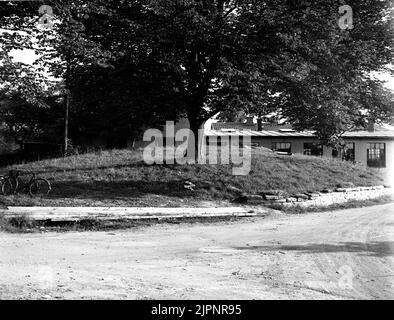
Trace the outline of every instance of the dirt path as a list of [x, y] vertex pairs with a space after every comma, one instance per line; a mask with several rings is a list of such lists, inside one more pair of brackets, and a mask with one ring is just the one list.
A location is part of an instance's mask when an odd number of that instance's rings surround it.
[[0, 299], [33, 298], [89, 299], [93, 298], [142, 299], [246, 299], [322, 298], [326, 299], [367, 298], [378, 299], [394, 297], [394, 204], [373, 207], [295, 216], [283, 216], [268, 218], [255, 218], [233, 223], [161, 225], [124, 231], [106, 232], [19, 234], [0, 234]]

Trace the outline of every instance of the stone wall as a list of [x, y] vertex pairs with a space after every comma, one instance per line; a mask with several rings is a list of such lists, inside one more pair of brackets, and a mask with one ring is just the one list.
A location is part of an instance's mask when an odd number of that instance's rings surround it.
[[337, 189], [331, 193], [320, 193], [316, 196], [308, 198], [308, 200], [294, 202], [290, 201], [282, 204], [286, 207], [290, 207], [296, 205], [300, 207], [325, 207], [336, 204], [340, 204], [345, 203], [351, 201], [359, 201], [375, 199], [386, 196], [390, 196], [394, 195], [394, 190], [391, 188], [386, 188], [382, 186], [377, 186], [375, 187], [366, 187]]
[[345, 203], [351, 201], [359, 201], [375, 199], [386, 196], [394, 196], [394, 189], [387, 186], [372, 186], [369, 187], [337, 188], [333, 190], [326, 189], [321, 192], [307, 193], [300, 193], [289, 197], [278, 192], [264, 192], [258, 195], [245, 195], [239, 198], [240, 199], [250, 204], [255, 204], [272, 205], [284, 207], [300, 207], [304, 208], [311, 207], [327, 207], [331, 205]]

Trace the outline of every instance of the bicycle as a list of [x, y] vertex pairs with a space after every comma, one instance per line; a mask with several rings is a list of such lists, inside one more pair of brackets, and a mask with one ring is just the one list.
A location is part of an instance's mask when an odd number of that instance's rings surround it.
[[[43, 178], [37, 177], [35, 173], [30, 171], [22, 172], [24, 171], [17, 171], [11, 170], [8, 176], [4, 177], [2, 182], [1, 189], [2, 194], [8, 196], [6, 195], [16, 194], [22, 189], [31, 196], [44, 196], [48, 194], [51, 190], [51, 185], [49, 181]], [[27, 176], [30, 175], [30, 179], [26, 182], [20, 177]]]
[[5, 175], [1, 174], [0, 177], [0, 193], [3, 194], [2, 187], [5, 181], [9, 176], [10, 175], [4, 174]]

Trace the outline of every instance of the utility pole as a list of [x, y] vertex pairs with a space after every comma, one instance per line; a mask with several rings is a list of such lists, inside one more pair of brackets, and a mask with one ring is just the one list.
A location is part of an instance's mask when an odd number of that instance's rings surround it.
[[[70, 101], [70, 97], [69, 92], [66, 92], [65, 97], [64, 117], [64, 146], [63, 155], [66, 156], [67, 156], [68, 148], [68, 136], [69, 118], [69, 113]], [[68, 88], [67, 91], [69, 91]]]
[[66, 58], [66, 67], [65, 82], [65, 86], [64, 117], [64, 145], [63, 156], [67, 156], [68, 148], [68, 141], [69, 131], [68, 133], [69, 125], [69, 120], [70, 98], [70, 70], [71, 72], [70, 65], [71, 61], [70, 60], [70, 55], [68, 54]]
[[[69, 146], [68, 145], [68, 141], [69, 131], [68, 133], [69, 125], [69, 120], [70, 98], [70, 88], [71, 66], [71, 48], [67, 48], [65, 59], [66, 64], [65, 79], [65, 99], [64, 104], [65, 102], [64, 109], [64, 144], [63, 157], [67, 156]], [[71, 37], [71, 34], [68, 34], [71, 30], [70, 22], [71, 18], [70, 1], [68, 0], [65, 7], [66, 19], [67, 27], [67, 35], [65, 36]]]

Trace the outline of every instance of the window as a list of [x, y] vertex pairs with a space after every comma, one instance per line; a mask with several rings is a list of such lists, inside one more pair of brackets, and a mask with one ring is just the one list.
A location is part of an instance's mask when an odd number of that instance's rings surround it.
[[355, 159], [355, 144], [353, 143], [346, 143], [343, 149], [342, 156], [342, 160], [349, 161], [354, 161]]
[[341, 147], [336, 148], [332, 149], [332, 157], [335, 158], [341, 157], [340, 158], [344, 161], [355, 161], [355, 143], [347, 143]]
[[367, 146], [367, 165], [370, 167], [374, 167], [381, 168], [386, 167], [385, 147], [385, 143], [368, 143]]
[[323, 154], [323, 147], [321, 144], [317, 143], [304, 143], [304, 155], [318, 156], [322, 156]]
[[272, 145], [272, 150], [275, 151], [290, 153], [291, 153], [291, 143], [281, 143], [273, 142]]

